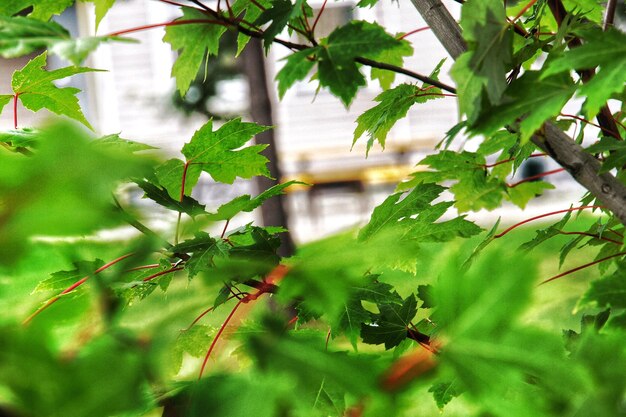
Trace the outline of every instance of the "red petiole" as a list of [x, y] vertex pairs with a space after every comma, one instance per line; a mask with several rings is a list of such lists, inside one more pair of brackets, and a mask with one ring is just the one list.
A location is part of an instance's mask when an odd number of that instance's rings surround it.
[[506, 229], [502, 232], [498, 234], [494, 235], [493, 239], [500, 238], [508, 233], [514, 229], [522, 225], [530, 222], [536, 220], [557, 214], [569, 212], [578, 211], [585, 209], [604, 209], [604, 206], [583, 206], [579, 207], [555, 211], [536, 216], [515, 224]]
[[125, 255], [121, 256], [97, 269], [90, 275], [85, 276], [64, 290], [58, 295], [54, 297], [49, 300], [41, 307], [34, 312], [28, 317], [24, 320], [22, 324], [25, 325], [31, 321], [39, 314], [48, 308], [53, 304], [59, 300], [65, 294], [69, 293], [83, 284], [91, 277], [109, 268], [119, 262], [129, 257], [134, 255], [134, 253], [130, 253]]

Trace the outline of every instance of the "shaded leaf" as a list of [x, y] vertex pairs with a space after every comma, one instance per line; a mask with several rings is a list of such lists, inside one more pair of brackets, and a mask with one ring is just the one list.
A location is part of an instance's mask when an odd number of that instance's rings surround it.
[[374, 321], [370, 324], [363, 324], [361, 328], [361, 336], [364, 343], [373, 344], [384, 344], [387, 350], [396, 346], [402, 342], [407, 336], [407, 332], [411, 321], [415, 316], [417, 312], [417, 302], [415, 296], [411, 295], [404, 300], [401, 305], [393, 304], [387, 304], [379, 305], [380, 314], [374, 315]]

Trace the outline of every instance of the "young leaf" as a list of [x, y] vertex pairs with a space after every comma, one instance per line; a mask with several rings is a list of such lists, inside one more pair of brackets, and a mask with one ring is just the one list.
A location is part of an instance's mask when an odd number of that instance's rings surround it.
[[407, 336], [407, 332], [413, 319], [417, 312], [417, 302], [415, 296], [411, 295], [404, 300], [401, 305], [395, 304], [387, 304], [379, 305], [380, 314], [374, 315], [374, 321], [370, 324], [363, 324], [361, 327], [361, 336], [364, 343], [373, 344], [384, 344], [387, 350], [396, 346], [402, 342]]
[[286, 62], [282, 69], [277, 73], [276, 78], [278, 82], [278, 88], [279, 98], [282, 99], [289, 88], [297, 81], [303, 80], [309, 73], [315, 64], [315, 60], [312, 57], [320, 48], [311, 48], [296, 52], [286, 58]]
[[60, 14], [74, 3], [74, 0], [4, 0], [0, 6], [0, 15], [5, 16], [12, 16], [32, 6], [33, 10], [30, 12], [29, 17], [47, 22], [53, 15], [58, 15]]
[[579, 95], [587, 97], [584, 107], [587, 117], [591, 118], [596, 115], [612, 94], [622, 92], [626, 79], [626, 35], [613, 27], [604, 32], [599, 29], [582, 32], [585, 42], [582, 46], [571, 49], [548, 63], [546, 70], [542, 73], [541, 78], [545, 79], [555, 74], [577, 70], [601, 67], [595, 76], [578, 90]]
[[57, 114], [67, 116], [80, 122], [92, 130], [92, 127], [85, 118], [80, 108], [76, 95], [80, 90], [72, 87], [60, 88], [56, 87], [53, 82], [80, 73], [99, 71], [94, 69], [82, 67], [67, 67], [49, 71], [44, 70], [47, 58], [47, 51], [32, 60], [23, 68], [14, 72], [12, 79], [12, 87], [14, 92], [19, 98], [24, 106], [33, 111], [38, 111], [45, 108]]
[[270, 177], [266, 164], [269, 160], [259, 153], [268, 145], [254, 145], [238, 150], [255, 135], [270, 128], [252, 123], [243, 122], [238, 118], [225, 123], [216, 131], [212, 131], [212, 121], [208, 122], [195, 133], [190, 142], [183, 147], [182, 152], [190, 163], [201, 164], [202, 170], [210, 174], [214, 180], [225, 183], [232, 184], [236, 177], [248, 179], [260, 175]]
[[367, 144], [367, 154], [373, 145], [376, 139], [384, 149], [387, 134], [397, 121], [405, 117], [410, 107], [417, 103], [423, 103], [429, 100], [440, 98], [437, 94], [441, 93], [439, 89], [433, 89], [424, 91], [416, 85], [412, 84], [402, 84], [394, 88], [383, 92], [374, 99], [381, 103], [361, 114], [357, 119], [358, 124], [354, 133], [353, 146], [360, 137], [367, 131], [369, 138]]
[[95, 11], [96, 21], [95, 19], [96, 27], [96, 31], [100, 23], [115, 2], [115, 0], [85, 0], [90, 1], [94, 3], [95, 7]]
[[201, 66], [205, 56], [218, 53], [219, 45], [219, 41], [222, 35], [226, 31], [226, 27], [217, 23], [208, 21], [207, 16], [200, 11], [192, 8], [183, 7], [183, 16], [175, 21], [195, 20], [206, 21], [206, 23], [200, 22], [196, 24], [192, 24], [168, 26], [163, 41], [169, 43], [173, 50], [180, 50], [178, 57], [172, 69], [172, 76], [176, 78], [176, 86], [181, 95], [184, 96], [188, 89], [191, 83], [196, 77]]
[[276, 185], [264, 191], [264, 192], [253, 198], [248, 195], [242, 195], [219, 207], [218, 211], [215, 213], [209, 213], [208, 219], [212, 221], [229, 220], [241, 212], [250, 212], [263, 204], [263, 202], [272, 197], [282, 194], [286, 188], [294, 184], [304, 184], [297, 181], [290, 181], [286, 183]]
[[506, 77], [512, 58], [512, 31], [506, 21], [505, 11], [502, 2], [498, 0], [469, 0], [462, 7], [461, 25], [463, 29], [463, 35], [468, 44], [468, 51], [459, 57], [454, 65], [451, 73], [457, 84], [459, 103], [461, 113], [466, 114], [469, 122], [473, 123], [482, 112], [483, 92], [491, 104], [497, 104], [507, 86]]
[[346, 25], [334, 30], [327, 39], [326, 43], [321, 45], [318, 54], [318, 68], [320, 85], [328, 87], [333, 94], [340, 98], [345, 105], [349, 106], [353, 99], [359, 86], [365, 85], [365, 79], [359, 70], [355, 61], [356, 57], [374, 58], [384, 50], [396, 47], [403, 43], [387, 33], [383, 28], [377, 24], [361, 21], [352, 21]]

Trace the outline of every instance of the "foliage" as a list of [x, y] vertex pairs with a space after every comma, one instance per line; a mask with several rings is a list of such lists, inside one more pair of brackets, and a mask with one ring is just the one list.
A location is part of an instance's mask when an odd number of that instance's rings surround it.
[[[289, 180], [252, 196], [243, 194], [218, 207], [206, 207], [191, 196], [203, 172], [222, 184], [269, 174], [263, 146], [248, 143], [269, 128], [237, 118], [221, 123], [209, 120], [183, 145], [181, 158], [164, 159], [154, 148], [113, 134], [99, 137], [61, 117], [90, 126], [78, 103], [76, 88], [58, 88], [56, 80], [97, 70], [77, 66], [103, 42], [125, 40], [121, 35], [146, 28], [132, 28], [112, 35], [75, 38], [52, 18], [74, 3], [70, 0], [5, 0], [0, 6], [0, 55], [9, 58], [38, 53], [12, 75], [11, 90], [0, 95], [0, 111], [13, 112], [14, 128], [0, 131], [0, 410], [2, 416], [331, 416], [430, 415], [548, 416], [590, 415], [612, 417], [625, 415], [626, 302], [623, 199], [625, 114], [626, 36], [616, 28], [603, 28], [603, 5], [591, 0], [520, 2], [507, 8], [498, 0], [465, 0], [460, 11], [465, 50], [450, 69], [457, 88], [440, 82], [443, 60], [427, 77], [402, 68], [404, 58], [412, 54], [410, 43], [376, 23], [353, 20], [319, 40], [314, 25], [325, 7], [314, 13], [306, 0], [189, 2], [167, 26], [164, 40], [179, 54], [171, 72], [183, 97], [208, 58], [226, 53], [218, 46], [227, 30], [237, 35], [237, 55], [252, 37], [261, 38], [267, 51], [279, 43], [291, 49], [276, 77], [279, 97], [308, 76], [349, 107], [361, 87], [376, 81], [383, 90], [356, 122], [354, 142], [367, 135], [367, 152], [376, 141], [384, 147], [390, 130], [411, 108], [433, 99], [458, 100], [462, 121], [451, 128], [440, 149], [424, 158], [406, 180], [372, 212], [369, 221], [357, 229], [300, 246], [292, 258], [278, 256], [283, 228], [248, 224], [234, 229], [230, 222], [242, 212], [251, 212], [298, 182]], [[514, 183], [512, 177], [526, 160], [551, 156], [582, 184], [600, 184], [576, 202], [501, 230], [500, 220], [486, 232], [462, 213], [500, 208], [507, 201], [522, 208], [552, 187], [547, 172]], [[31, 111], [48, 110], [58, 116], [37, 126], [18, 128], [17, 101]], [[170, 230], [151, 230], [144, 220], [156, 206], [175, 215]], [[576, 119], [577, 138], [566, 137], [568, 152], [552, 147], [549, 130], [571, 126]], [[109, 241], [97, 235], [124, 225], [138, 230], [132, 237]], [[113, 0], [90, 0], [95, 6], [96, 27], [111, 7], [123, 7]], [[58, 54], [75, 65], [46, 70], [48, 52]], [[138, 205], [124, 197], [128, 187], [137, 187], [152, 204]], [[519, 225], [558, 215], [552, 225], [520, 231]], [[563, 113], [565, 105], [581, 107], [573, 118]], [[355, 7], [380, 7], [375, 0], [361, 0]], [[587, 276], [555, 283], [578, 270]], [[302, 44], [285, 40], [285, 34], [298, 33]], [[586, 218], [579, 212], [593, 209], [600, 212]], [[394, 80], [397, 73], [420, 81]], [[460, 30], [451, 19], [447, 33]]]

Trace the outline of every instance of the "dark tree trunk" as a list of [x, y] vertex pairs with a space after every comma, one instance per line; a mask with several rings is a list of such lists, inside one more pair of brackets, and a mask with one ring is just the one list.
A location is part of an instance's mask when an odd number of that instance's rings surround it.
[[[250, 115], [254, 122], [264, 125], [273, 126], [272, 104], [266, 78], [265, 63], [261, 41], [258, 39], [252, 38], [242, 54], [245, 73], [248, 79], [250, 94]], [[262, 177], [257, 177], [257, 187], [259, 191], [263, 191], [272, 186], [278, 184], [281, 178], [281, 173], [273, 128], [256, 136], [256, 143], [269, 145], [263, 153], [269, 160], [268, 168], [273, 179]], [[286, 209], [286, 199], [283, 195], [267, 200], [262, 206], [262, 213], [264, 226], [281, 226], [288, 229], [288, 215]], [[294, 245], [290, 233], [282, 233], [282, 244], [278, 253], [282, 256], [291, 256], [294, 252]]]

